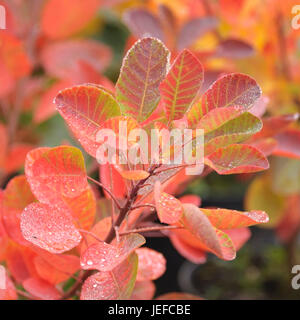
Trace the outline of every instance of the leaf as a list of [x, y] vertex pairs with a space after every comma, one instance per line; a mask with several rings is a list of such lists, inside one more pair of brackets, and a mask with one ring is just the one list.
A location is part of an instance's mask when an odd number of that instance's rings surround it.
[[1, 203], [1, 211], [4, 226], [7, 233], [10, 238], [19, 244], [24, 245], [28, 245], [28, 242], [24, 238], [21, 232], [20, 227], [20, 217], [23, 210], [31, 203], [36, 201], [36, 199], [32, 193], [29, 185], [24, 174], [13, 178], [10, 180], [3, 193], [3, 197]]
[[162, 223], [173, 224], [179, 221], [183, 214], [183, 209], [180, 201], [171, 195], [168, 194], [164, 192], [161, 192], [161, 185], [159, 181], [157, 181], [154, 185], [154, 196], [155, 204], [157, 212], [159, 219]]
[[53, 103], [54, 99], [56, 96], [58, 91], [62, 90], [63, 89], [72, 85], [72, 82], [68, 80], [63, 80], [56, 82], [49, 88], [43, 92], [38, 103], [33, 116], [34, 116], [34, 122], [36, 123], [40, 123], [47, 120], [48, 119], [53, 116], [56, 112], [55, 106]]
[[48, 0], [43, 9], [41, 21], [41, 28], [43, 33], [52, 40], [65, 38], [81, 31], [91, 20], [95, 16], [100, 4], [100, 0]]
[[62, 253], [75, 247], [81, 242], [81, 236], [72, 222], [72, 219], [69, 212], [56, 206], [39, 203], [32, 203], [23, 210], [21, 217], [21, 224], [20, 224], [22, 233], [25, 239], [35, 245], [52, 253]]
[[87, 180], [83, 155], [79, 149], [71, 146], [59, 146], [61, 147], [49, 148], [38, 148], [33, 150], [27, 154], [25, 165], [25, 172], [32, 191], [39, 201], [50, 204], [56, 204], [61, 202], [62, 197], [73, 198], [78, 197], [83, 192], [88, 189], [88, 185]]
[[38, 274], [41, 278], [51, 284], [55, 285], [67, 280], [80, 269], [79, 258], [75, 256], [69, 255], [50, 255], [46, 256], [45, 254], [42, 256], [36, 256], [34, 259], [34, 264]]
[[32, 67], [31, 62], [26, 52], [24, 44], [15, 36], [8, 32], [0, 32], [0, 41], [1, 45], [0, 50], [0, 63], [5, 71], [11, 76], [13, 81], [27, 75], [30, 73]]
[[23, 286], [26, 291], [27, 291], [33, 296], [42, 300], [58, 300], [61, 298], [61, 294], [59, 292], [54, 286], [43, 280], [39, 279], [31, 278], [29, 278], [23, 282]]
[[245, 198], [245, 209], [249, 211], [254, 210], [262, 210], [268, 213], [270, 219], [269, 223], [261, 226], [268, 228], [272, 228], [277, 225], [283, 214], [285, 206], [285, 198], [281, 195], [274, 192], [271, 187], [271, 182], [269, 177], [265, 175], [254, 178], [247, 190]]
[[70, 128], [84, 148], [91, 156], [96, 157], [96, 153], [99, 145], [96, 141], [96, 136], [103, 123], [108, 119], [120, 115], [120, 109], [117, 103], [111, 94], [101, 87], [93, 85], [79, 85], [81, 86], [76, 86], [60, 91], [55, 100], [56, 107], [69, 126]]
[[[135, 142], [130, 141], [129, 136], [131, 131], [136, 129], [140, 129], [140, 127], [137, 121], [133, 118], [129, 117], [120, 116], [118, 117], [111, 118], [105, 121], [101, 127], [101, 129], [108, 129], [112, 130], [115, 134], [116, 138], [112, 146], [110, 146], [114, 149], [116, 148], [122, 150], [126, 150], [134, 145]], [[107, 144], [109, 144], [109, 141], [107, 141]]]
[[268, 169], [269, 165], [268, 161], [262, 153], [258, 150], [251, 146], [247, 145], [232, 144], [226, 147], [219, 149], [205, 158], [205, 163], [219, 174], [229, 174], [246, 173], [255, 172]]
[[120, 264], [133, 252], [139, 247], [143, 245], [145, 241], [144, 237], [138, 234], [129, 234], [121, 237], [120, 242], [113, 244], [108, 244], [104, 242], [98, 242], [88, 247], [85, 252], [81, 256], [80, 263], [82, 268], [86, 270], [94, 270], [96, 269], [100, 271], [111, 271]]
[[[126, 193], [126, 186], [124, 181], [121, 175], [120, 174], [112, 164], [107, 163], [99, 166], [100, 170], [100, 181], [106, 186], [110, 187], [114, 195], [118, 198], [123, 198]], [[109, 194], [108, 193], [104, 191], [105, 196], [109, 199], [111, 198]]]
[[72, 75], [81, 67], [79, 63], [86, 63], [99, 72], [103, 71], [109, 65], [111, 58], [111, 52], [109, 48], [97, 41], [79, 39], [81, 40], [72, 40], [50, 43], [44, 47], [41, 53], [41, 61], [47, 73], [48, 74], [56, 78], [73, 81]]
[[12, 145], [7, 154], [6, 157], [4, 165], [5, 170], [7, 174], [10, 174], [15, 172], [19, 170], [23, 167], [24, 163], [27, 153], [33, 149], [33, 145], [22, 143], [16, 143]]
[[280, 158], [277, 157], [272, 160], [271, 178], [272, 180], [272, 189], [275, 193], [287, 196], [296, 194], [300, 194], [300, 162], [298, 159]]
[[249, 228], [240, 228], [236, 229], [224, 230], [225, 233], [229, 236], [233, 243], [236, 250], [239, 250], [248, 240], [251, 236], [251, 232], [250, 232]]
[[218, 22], [215, 17], [202, 17], [200, 18], [195, 18], [191, 20], [184, 24], [179, 32], [177, 39], [177, 50], [181, 51], [185, 48], [187, 48], [193, 44], [200, 37], [207, 32], [214, 30], [217, 26]]
[[220, 42], [217, 47], [214, 55], [217, 57], [227, 58], [232, 59], [239, 59], [251, 57], [255, 52], [253, 47], [249, 44], [241, 40], [235, 39], [227, 39]]
[[203, 300], [203, 298], [199, 297], [198, 296], [187, 293], [175, 292], [170, 292], [172, 293], [167, 293], [159, 296], [159, 297], [156, 298], [156, 300]]
[[201, 198], [199, 196], [191, 194], [186, 194], [188, 195], [181, 196], [179, 199], [181, 203], [191, 203], [198, 207], [200, 207], [202, 202]]
[[31, 273], [28, 265], [25, 258], [26, 254], [25, 247], [22, 246], [12, 241], [9, 241], [7, 246], [6, 249], [5, 262], [6, 260], [7, 267], [10, 272], [12, 276], [16, 281], [18, 283], [20, 283], [27, 279], [27, 278], [31, 276]]
[[174, 62], [166, 77], [160, 85], [160, 91], [166, 115], [169, 121], [180, 119], [184, 116], [187, 110], [197, 95], [203, 83], [203, 67], [199, 61], [189, 50], [185, 49], [178, 56]]
[[17, 294], [15, 288], [15, 287], [12, 281], [8, 276], [6, 270], [4, 266], [0, 265], [0, 300], [17, 300]]
[[300, 130], [294, 129], [289, 129], [284, 132], [280, 133], [275, 137], [278, 143], [278, 147], [274, 150], [273, 154], [275, 155], [287, 157], [296, 159], [300, 159]]
[[227, 107], [210, 110], [212, 111], [203, 116], [198, 125], [198, 128], [204, 129], [205, 154], [207, 155], [217, 150], [218, 148], [227, 146], [233, 143], [236, 143], [244, 141], [256, 133], [260, 131], [262, 127], [262, 123], [260, 119], [248, 112], [244, 112], [242, 107]]
[[205, 214], [208, 218], [213, 226], [219, 229], [230, 229], [241, 228], [251, 226], [256, 224], [265, 223], [269, 221], [268, 215], [263, 211], [256, 211], [242, 212], [234, 210], [226, 209], [207, 209], [201, 208], [201, 212]]
[[125, 171], [120, 171], [121, 176], [125, 179], [135, 181], [143, 180], [149, 177], [150, 174], [146, 171], [142, 170], [123, 170]]
[[135, 286], [133, 292], [131, 296], [131, 300], [152, 300], [155, 294], [156, 289], [155, 284], [151, 281], [137, 281], [135, 284]]
[[260, 88], [254, 79], [246, 75], [238, 73], [232, 73], [224, 76], [215, 81], [211, 87], [205, 92], [199, 101], [192, 106], [187, 115], [189, 123], [193, 128], [197, 126], [201, 118], [211, 110], [217, 108], [236, 106], [242, 107], [247, 110], [261, 97], [261, 90]]
[[120, 104], [121, 110], [123, 115], [131, 116], [139, 122], [146, 120], [157, 106], [160, 98], [159, 87], [160, 82], [163, 80], [166, 74], [169, 62], [169, 56], [170, 54], [166, 47], [158, 39], [150, 38], [144, 38], [135, 43], [135, 44], [127, 53], [124, 59], [119, 78], [116, 85], [116, 94], [117, 100]]
[[[202, 212], [199, 208], [191, 204], [183, 204], [184, 210], [184, 216], [182, 220], [182, 223], [186, 229], [188, 229], [196, 238], [200, 240], [204, 247], [202, 248], [210, 251], [215, 254], [220, 258], [226, 260], [232, 260], [235, 258], [236, 254], [234, 246], [227, 234], [218, 229], [214, 228], [209, 220]], [[180, 234], [180, 230], [177, 230], [177, 233]]]
[[166, 269], [166, 260], [162, 254], [154, 250], [148, 248], [142, 247], [144, 248], [139, 248], [135, 251], [138, 256], [138, 266], [137, 281], [142, 281], [155, 280], [162, 276], [165, 273]]
[[267, 157], [273, 153], [277, 146], [277, 141], [273, 138], [266, 138], [255, 140], [255, 136], [251, 138], [251, 143], [248, 142], [248, 144], [259, 150], [261, 152]]
[[126, 25], [130, 30], [133, 35], [138, 39], [151, 36], [160, 40], [164, 42], [165, 38], [161, 23], [159, 19], [150, 12], [142, 8], [133, 8], [125, 11], [123, 16], [123, 20]]
[[[111, 217], [110, 216], [103, 218], [103, 219], [96, 223], [90, 231], [90, 232], [98, 238], [104, 241], [106, 238], [111, 228]], [[89, 246], [95, 243], [97, 243], [97, 240], [93, 237], [91, 235], [87, 234], [85, 237], [85, 240], [87, 241], [83, 241], [81, 247], [81, 253], [83, 253], [87, 248], [87, 246]]]
[[171, 233], [170, 238], [171, 241], [173, 245], [180, 254], [185, 258], [195, 264], [201, 264], [206, 262], [206, 253], [202, 250], [198, 248], [194, 247], [187, 243], [179, 236], [177, 234]]
[[100, 272], [93, 275], [88, 278], [84, 283], [82, 287], [80, 299], [83, 300], [125, 300], [129, 299], [132, 293], [135, 283], [136, 276], [137, 272], [138, 260], [137, 255], [133, 253], [122, 263], [113, 270], [109, 272]]
[[81, 194], [74, 198], [63, 198], [64, 201], [67, 205], [73, 218], [73, 222], [75, 226], [81, 229], [90, 230], [95, 220], [96, 212], [96, 200], [93, 192], [90, 186], [89, 188], [81, 193]]
[[286, 208], [283, 213], [282, 218], [276, 228], [276, 233], [278, 237], [279, 237], [281, 241], [287, 244], [290, 241], [296, 236], [300, 226], [300, 217], [299, 213], [300, 205], [300, 199], [299, 195], [293, 195], [286, 200], [287, 204], [286, 203]]
[[254, 142], [255, 141], [262, 138], [273, 137], [282, 133], [286, 132], [287, 128], [293, 123], [294, 123], [298, 120], [299, 116], [298, 114], [287, 114], [289, 115], [284, 115], [268, 117], [263, 119], [263, 126], [262, 130], [253, 137]]

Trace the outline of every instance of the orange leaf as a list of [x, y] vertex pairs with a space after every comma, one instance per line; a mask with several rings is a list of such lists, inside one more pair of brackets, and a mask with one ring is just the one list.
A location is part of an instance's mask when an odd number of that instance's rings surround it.
[[100, 0], [49, 0], [44, 7], [42, 17], [41, 27], [44, 34], [52, 39], [58, 39], [65, 38], [74, 34], [78, 32], [84, 28], [91, 20], [95, 15], [100, 4]]
[[159, 181], [157, 181], [154, 186], [154, 196], [156, 208], [159, 219], [162, 223], [173, 224], [179, 221], [183, 214], [183, 211], [182, 206], [180, 201], [171, 195], [168, 194], [164, 192], [161, 192], [161, 185]]

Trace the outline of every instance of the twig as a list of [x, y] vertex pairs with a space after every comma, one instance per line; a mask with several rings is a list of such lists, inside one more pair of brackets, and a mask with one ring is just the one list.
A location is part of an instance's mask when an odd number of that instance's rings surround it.
[[156, 227], [151, 227], [139, 228], [126, 231], [125, 231], [119, 234], [122, 235], [124, 235], [132, 233], [140, 233], [156, 231], [160, 231], [176, 229], [181, 229], [184, 227], [172, 226], [158, 226]]
[[118, 201], [115, 197], [111, 190], [109, 189], [104, 185], [96, 180], [88, 176], [87, 175], [87, 179], [88, 179], [102, 188], [109, 194], [115, 203], [119, 210], [121, 209], [121, 206]]
[[144, 204], [138, 205], [132, 207], [131, 210], [133, 210], [144, 207], [149, 207], [153, 209], [156, 209], [155, 205], [148, 203]]

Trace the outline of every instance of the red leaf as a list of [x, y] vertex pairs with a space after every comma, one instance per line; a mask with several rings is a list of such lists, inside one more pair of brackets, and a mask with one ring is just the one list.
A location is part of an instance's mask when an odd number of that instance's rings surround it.
[[53, 101], [56, 96], [58, 91], [63, 89], [72, 85], [71, 81], [67, 80], [62, 80], [54, 84], [47, 90], [43, 93], [38, 104], [34, 114], [34, 120], [36, 123], [40, 123], [46, 120], [55, 114], [56, 110]]
[[[110, 216], [104, 218], [95, 224], [91, 230], [89, 231], [98, 238], [104, 241], [108, 234], [111, 228], [111, 218]], [[82, 253], [87, 249], [87, 245], [89, 246], [95, 243], [98, 243], [96, 239], [90, 235], [86, 234], [85, 239], [87, 241], [83, 241], [81, 247], [81, 253]]]
[[125, 11], [123, 16], [123, 20], [134, 36], [139, 39], [148, 36], [154, 37], [159, 39], [164, 42], [165, 38], [162, 27], [161, 23], [158, 18], [148, 11], [142, 8], [133, 8]]
[[202, 202], [200, 197], [196, 195], [185, 195], [179, 198], [179, 199], [181, 203], [191, 203], [198, 207], [202, 206], [201, 205], [201, 201]]
[[269, 165], [268, 161], [262, 153], [258, 150], [253, 147], [248, 145], [244, 145], [232, 144], [230, 146], [218, 149], [217, 151], [209, 155], [205, 160], [206, 164], [220, 174], [246, 173], [255, 172], [268, 169]]
[[211, 110], [217, 108], [224, 107], [237, 106], [242, 107], [247, 110], [261, 97], [261, 90], [260, 88], [254, 79], [246, 75], [237, 73], [233, 73], [224, 76], [220, 78], [207, 90], [199, 101], [192, 106], [187, 115], [190, 126], [196, 127], [202, 117]]
[[157, 181], [154, 186], [154, 196], [156, 208], [159, 219], [162, 223], [173, 224], [179, 221], [183, 214], [183, 211], [182, 206], [180, 201], [171, 195], [168, 194], [164, 192], [161, 192], [161, 186], [159, 181]]
[[52, 39], [58, 39], [65, 38], [74, 34], [78, 32], [84, 28], [96, 14], [97, 10], [100, 5], [100, 0], [49, 0], [44, 7], [42, 17], [41, 26], [43, 33], [47, 36]]
[[171, 292], [172, 293], [163, 294], [156, 298], [156, 300], [203, 300], [203, 298], [187, 293]]
[[[111, 189], [114, 195], [118, 198], [123, 198], [126, 192], [126, 186], [124, 181], [120, 174], [113, 165], [112, 165], [108, 163], [106, 164], [100, 165], [100, 180], [103, 184]], [[104, 191], [105, 196], [109, 199], [112, 198]]]
[[160, 91], [166, 114], [169, 121], [180, 119], [184, 116], [187, 110], [196, 97], [203, 83], [203, 67], [199, 61], [190, 51], [185, 49], [178, 56], [174, 62], [166, 77], [160, 85]]
[[258, 139], [269, 137], [272, 137], [279, 134], [287, 129], [287, 127], [294, 123], [298, 120], [299, 116], [298, 114], [289, 114], [287, 115], [276, 116], [265, 118], [263, 120], [263, 126], [262, 130], [253, 137], [252, 140], [255, 141]]
[[73, 218], [73, 222], [75, 226], [81, 229], [89, 230], [92, 226], [94, 222], [96, 213], [96, 200], [93, 192], [90, 186], [88, 189], [76, 197], [74, 198], [63, 198], [64, 201], [67, 205]]
[[116, 267], [121, 263], [134, 251], [145, 243], [144, 237], [138, 234], [131, 234], [122, 237], [120, 241], [114, 244], [108, 244], [104, 242], [99, 242], [89, 246], [85, 252], [81, 256], [80, 264], [83, 269], [88, 270], [110, 271]]
[[23, 176], [18, 176], [11, 179], [3, 193], [2, 206], [2, 216], [4, 227], [10, 238], [19, 244], [24, 245], [28, 245], [28, 242], [24, 238], [21, 232], [20, 227], [20, 217], [23, 210], [31, 203], [36, 201], [36, 200], [30, 189], [30, 188], [25, 176], [21, 175]]
[[154, 250], [147, 248], [143, 247], [145, 248], [140, 248], [136, 250], [136, 252], [138, 256], [138, 266], [137, 281], [142, 281], [155, 280], [162, 276], [166, 270], [166, 260], [162, 254]]
[[75, 227], [73, 223], [69, 212], [60, 208], [40, 203], [33, 203], [26, 207], [21, 216], [21, 230], [23, 235], [26, 240], [41, 248], [53, 253], [62, 253], [75, 247], [81, 242], [81, 236]]
[[61, 295], [57, 289], [52, 285], [45, 281], [40, 279], [30, 278], [23, 282], [23, 286], [25, 289], [27, 291], [33, 296], [42, 300], [59, 300], [61, 297]]
[[6, 70], [13, 79], [18, 79], [29, 74], [31, 70], [31, 63], [26, 53], [24, 45], [21, 41], [11, 34], [10, 33], [1, 31], [0, 36], [0, 41], [1, 45], [0, 50], [0, 60], [1, 64]]
[[152, 300], [155, 294], [156, 289], [155, 284], [151, 281], [137, 281], [135, 284], [135, 286], [133, 292], [131, 296], [131, 300]]
[[184, 50], [182, 49], [187, 48], [190, 46], [200, 37], [207, 32], [210, 31], [214, 30], [217, 26], [218, 25], [218, 21], [213, 17], [202, 17], [200, 18], [195, 18], [191, 20], [184, 24], [179, 32], [177, 40], [177, 50]]
[[78, 71], [81, 62], [87, 63], [99, 72], [103, 71], [109, 64], [111, 59], [111, 52], [109, 48], [97, 41], [89, 40], [69, 40], [67, 41], [57, 42], [48, 44], [43, 50], [41, 54], [41, 61], [48, 74], [56, 78], [73, 81], [73, 73]]
[[[234, 260], [236, 253], [233, 244], [228, 236], [223, 232], [213, 227], [209, 220], [202, 212], [199, 208], [191, 204], [183, 204], [184, 210], [184, 216], [182, 220], [182, 223], [203, 245], [202, 249], [207, 250], [212, 252], [222, 259], [227, 260]], [[179, 229], [175, 233], [181, 235], [183, 230]]]
[[276, 233], [281, 240], [285, 243], [288, 243], [297, 233], [299, 229], [300, 225], [300, 217], [299, 213], [300, 209], [300, 197], [299, 195], [295, 195], [288, 198], [286, 201], [287, 202], [282, 219], [280, 220], [278, 225], [276, 229]]
[[21, 283], [29, 277], [31, 276], [31, 273], [25, 259], [25, 251], [24, 247], [21, 246], [11, 241], [10, 241], [6, 249], [6, 253], [5, 260], [7, 264], [7, 266], [11, 274], [16, 281], [16, 282]]
[[221, 41], [218, 45], [215, 52], [215, 56], [224, 58], [235, 59], [247, 58], [253, 55], [254, 53], [254, 48], [249, 44], [241, 40], [235, 39], [228, 39]]
[[62, 197], [73, 198], [77, 197], [83, 192], [88, 189], [88, 186], [85, 169], [84, 159], [81, 151], [77, 148], [69, 146], [59, 146], [61, 147], [49, 148], [37, 148], [28, 153], [25, 164], [25, 171], [27, 179], [31, 187], [31, 189], [39, 201], [50, 204], [54, 204], [61, 203]]
[[69, 255], [61, 255], [43, 254], [43, 256], [36, 256], [34, 259], [34, 264], [38, 274], [42, 279], [54, 285], [62, 282], [67, 280], [75, 273], [80, 269], [79, 258], [75, 256]]
[[171, 232], [170, 239], [173, 245], [176, 249], [183, 257], [196, 264], [201, 264], [206, 262], [206, 253], [202, 250], [198, 248], [192, 246], [185, 242], [183, 238], [176, 234], [172, 233]]
[[240, 229], [236, 229], [224, 230], [228, 235], [232, 241], [236, 250], [238, 251], [248, 240], [251, 236], [251, 232], [250, 232], [249, 228], [238, 228]]
[[64, 90], [59, 93], [56, 98], [55, 101], [58, 110], [82, 145], [91, 156], [96, 157], [97, 148], [101, 145], [95, 141], [97, 133], [105, 121], [110, 118], [115, 117], [120, 115], [120, 109], [117, 103], [111, 94], [107, 91], [99, 86], [91, 85], [82, 85], [69, 88]]
[[5, 170], [7, 174], [10, 174], [17, 171], [21, 168], [23, 167], [24, 163], [27, 153], [33, 149], [33, 146], [28, 144], [22, 144], [16, 143], [11, 146], [7, 155], [4, 166]]
[[0, 300], [17, 300], [17, 296], [14, 285], [10, 278], [8, 276], [4, 267], [5, 266], [0, 265]]
[[137, 268], [138, 262], [137, 255], [133, 253], [122, 263], [113, 270], [109, 272], [100, 272], [93, 275], [88, 278], [84, 283], [82, 287], [80, 299], [83, 300], [124, 300], [129, 299], [132, 293], [134, 286], [137, 272]]
[[278, 147], [274, 150], [273, 154], [275, 155], [282, 156], [290, 158], [300, 159], [300, 130], [294, 129], [290, 129], [279, 134], [275, 137], [278, 143]]

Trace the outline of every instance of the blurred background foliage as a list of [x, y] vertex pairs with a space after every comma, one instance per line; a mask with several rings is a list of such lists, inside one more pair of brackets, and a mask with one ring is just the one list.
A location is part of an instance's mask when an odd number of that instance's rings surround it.
[[[97, 14], [81, 31], [71, 37], [74, 39], [93, 39], [109, 47], [112, 53], [110, 63], [103, 71], [103, 75], [116, 83], [124, 54], [132, 36], [130, 30], [121, 19], [125, 11], [131, 8], [143, 8], [154, 14], [158, 13], [160, 5], [165, 5], [173, 14], [177, 24], [181, 25], [189, 19], [205, 16], [215, 16], [219, 23], [217, 29], [200, 36], [191, 46], [199, 56], [209, 74], [208, 79], [210, 84], [218, 75], [229, 72], [240, 72], [249, 74], [257, 80], [269, 102], [265, 115], [278, 115], [300, 112], [300, 33], [291, 29], [291, 7], [298, 1], [261, 0], [239, 1], [157, 0], [111, 0], [104, 1]], [[253, 235], [249, 242], [239, 251], [236, 259], [232, 262], [225, 262], [210, 256], [206, 264], [198, 266], [184, 260], [173, 248], [167, 239], [152, 239], [149, 245], [164, 253], [168, 262], [167, 273], [157, 281], [157, 294], [179, 290], [195, 293], [209, 299], [268, 299], [300, 299], [300, 291], [291, 289], [291, 266], [298, 261], [300, 265], [299, 253], [298, 228], [291, 241], [282, 241], [276, 232], [276, 228], [283, 215], [281, 207], [289, 195], [300, 195], [300, 161], [283, 158], [272, 158], [270, 172], [246, 176], [222, 176], [212, 173], [203, 179], [196, 179], [189, 184], [183, 194], [195, 194], [201, 197], [203, 206], [228, 208], [241, 210], [253, 208], [253, 202], [261, 209], [268, 202], [272, 223], [265, 229], [253, 228]], [[55, 114], [41, 122], [34, 122], [34, 108], [21, 111], [18, 136], [25, 141], [34, 145], [55, 146], [66, 142], [78, 146], [60, 116]], [[240, 56], [237, 51], [227, 51], [219, 56], [210, 53], [219, 48], [220, 39], [240, 39], [250, 46]], [[44, 67], [38, 63], [34, 68], [32, 73], [35, 78], [45, 75]], [[46, 86], [50, 86], [57, 80], [52, 75], [46, 79]], [[6, 181], [18, 172], [14, 170], [6, 177]], [[249, 185], [254, 199], [249, 199]], [[89, 167], [91, 160], [86, 154], [86, 159]], [[245, 208], [244, 200], [248, 193], [248, 200]], [[260, 194], [263, 199], [259, 200], [255, 193]], [[295, 214], [300, 216], [300, 206]], [[295, 124], [295, 128], [299, 129], [299, 124]], [[295, 219], [299, 225], [299, 218]], [[174, 278], [178, 279], [176, 284]]]

